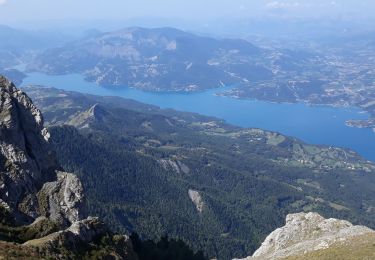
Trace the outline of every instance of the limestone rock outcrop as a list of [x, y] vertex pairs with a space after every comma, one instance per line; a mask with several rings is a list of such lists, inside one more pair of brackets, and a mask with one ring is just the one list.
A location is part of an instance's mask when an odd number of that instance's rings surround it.
[[257, 259], [283, 259], [292, 256], [299, 256], [314, 251], [326, 249], [338, 243], [343, 243], [348, 240], [368, 234], [373, 234], [375, 233], [372, 229], [362, 226], [353, 226], [349, 221], [334, 219], [335, 218], [326, 219], [317, 213], [297, 213], [288, 215], [286, 219], [286, 225], [273, 231], [265, 240], [259, 249], [250, 257], [246, 258], [246, 260]]
[[202, 197], [200, 193], [197, 191], [190, 189], [189, 188], [188, 193], [189, 197], [196, 207], [197, 211], [200, 213], [202, 213], [203, 210], [205, 205]]
[[74, 223], [82, 219], [86, 216], [84, 205], [84, 197], [83, 188], [81, 183], [79, 179], [74, 175], [69, 173], [57, 171], [57, 180], [52, 182], [48, 182], [44, 184], [41, 190], [38, 194], [39, 200], [42, 200], [44, 198], [48, 200], [48, 203], [44, 209], [41, 209], [45, 212], [48, 212], [50, 218], [56, 222], [64, 224], [64, 220], [70, 223]]

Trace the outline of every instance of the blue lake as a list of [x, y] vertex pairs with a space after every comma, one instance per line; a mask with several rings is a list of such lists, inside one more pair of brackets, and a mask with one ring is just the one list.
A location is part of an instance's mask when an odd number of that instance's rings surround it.
[[44, 85], [66, 90], [105, 96], [118, 96], [131, 99], [165, 108], [172, 108], [177, 110], [193, 112], [216, 117], [223, 119], [232, 124], [244, 127], [255, 127], [279, 132], [283, 134], [296, 137], [309, 143], [328, 145], [350, 148], [358, 152], [368, 159], [375, 161], [375, 133], [370, 129], [349, 128], [344, 124], [347, 119], [367, 119], [368, 115], [355, 108], [337, 108], [326, 106], [311, 106], [304, 104], [279, 104], [253, 100], [240, 100], [231, 98], [214, 96], [220, 89], [191, 94], [151, 93], [125, 87], [121, 88], [106, 88], [98, 86], [94, 83], [88, 82], [80, 75], [74, 74], [59, 76], [52, 76], [39, 73], [30, 73], [22, 85]]

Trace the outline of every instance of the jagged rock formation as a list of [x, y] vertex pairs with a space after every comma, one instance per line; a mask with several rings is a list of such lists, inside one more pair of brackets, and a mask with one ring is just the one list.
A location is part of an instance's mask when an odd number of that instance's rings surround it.
[[277, 229], [268, 236], [262, 244], [260, 248], [250, 257], [245, 260], [258, 259], [285, 259], [289, 257], [294, 257], [298, 259], [304, 255], [315, 251], [324, 250], [346, 244], [350, 241], [355, 240], [364, 236], [370, 235], [374, 241], [375, 236], [375, 231], [363, 226], [353, 226], [350, 222], [331, 218], [326, 219], [316, 213], [299, 213], [288, 215], [286, 219], [286, 225]]
[[[130, 260], [135, 258], [128, 237], [124, 236], [113, 237], [103, 223], [96, 218], [87, 217], [85, 211], [85, 200], [81, 182], [75, 175], [64, 172], [58, 164], [54, 153], [51, 149], [49, 143], [50, 134], [43, 125], [43, 118], [40, 110], [35, 107], [29, 97], [5, 78], [0, 75], [0, 214], [0, 239], [25, 243], [25, 246], [37, 246], [45, 252], [57, 252], [57, 247], [61, 249], [58, 256], [45, 253], [40, 255], [63, 259], [75, 257], [73, 249], [70, 253], [70, 246], [87, 243], [87, 249], [100, 250], [91, 244], [96, 239], [107, 235], [111, 242], [112, 252], [107, 252], [121, 260], [127, 256]], [[119, 251], [114, 247], [121, 244]]]
[[48, 143], [49, 133], [43, 125], [43, 118], [40, 110], [36, 108], [26, 94], [19, 90], [9, 81], [5, 77], [0, 77], [0, 93], [1, 97], [0, 104], [0, 173], [0, 204], [9, 210], [19, 224], [25, 224], [33, 222], [37, 217], [42, 215], [60, 223], [61, 225], [66, 226], [84, 217], [83, 210], [84, 197], [80, 181], [75, 176], [62, 172]]

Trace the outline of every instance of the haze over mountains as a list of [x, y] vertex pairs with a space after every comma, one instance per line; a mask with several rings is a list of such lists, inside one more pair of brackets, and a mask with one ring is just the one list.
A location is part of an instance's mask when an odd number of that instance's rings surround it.
[[[94, 81], [101, 85], [115, 85], [130, 86], [151, 91], [196, 91], [234, 83], [241, 77], [254, 80], [263, 79], [271, 76], [271, 71], [261, 64], [264, 56], [262, 50], [243, 40], [218, 40], [211, 38], [198, 36], [171, 28], [152, 29], [131, 28], [109, 33], [105, 33], [69, 44], [63, 48], [47, 51], [36, 58], [28, 69], [58, 74], [73, 73], [83, 73], [88, 80]], [[58, 55], [60, 60], [52, 59]]]
[[57, 47], [66, 42], [73, 40], [74, 36], [60, 32], [46, 31], [41, 30], [39, 31], [33, 31], [22, 29], [15, 29], [11, 27], [3, 25], [0, 25], [0, 36], [1, 40], [0, 45], [0, 71], [1, 75], [5, 75], [12, 79], [15, 83], [20, 84], [26, 75], [18, 68], [14, 68], [15, 66], [25, 64], [31, 61], [31, 60], [35, 54], [49, 48]]
[[370, 113], [371, 119], [364, 121], [347, 121], [349, 126], [374, 128], [375, 98], [375, 90], [372, 83], [375, 82], [374, 55], [371, 33], [352, 36], [338, 36], [332, 41], [321, 42], [319, 47], [299, 47], [294, 50], [282, 48], [262, 48], [240, 39], [221, 39], [200, 36], [170, 28], [147, 29], [141, 28], [130, 28], [114, 32], [100, 33], [68, 44], [62, 47], [48, 50], [36, 56], [28, 67], [28, 71], [37, 71], [53, 74], [81, 73], [88, 80], [103, 86], [109, 86], [121, 88], [130, 87], [153, 92], [193, 92], [223, 86], [234, 86], [230, 90], [220, 94], [229, 97], [247, 99], [253, 98], [274, 102], [302, 102], [310, 104], [325, 104], [335, 106], [356, 106]]

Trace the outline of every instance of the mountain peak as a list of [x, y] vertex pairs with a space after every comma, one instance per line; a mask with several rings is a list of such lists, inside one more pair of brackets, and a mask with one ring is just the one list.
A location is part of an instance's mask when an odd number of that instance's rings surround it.
[[[30, 111], [29, 115], [24, 115], [29, 122], [34, 120], [38, 129], [43, 128], [43, 124], [44, 124], [42, 115], [39, 109], [34, 106], [30, 98], [20, 90], [18, 90], [14, 84], [4, 76], [0, 75], [0, 93], [2, 98], [1, 103], [1, 107], [2, 117], [0, 117], [1, 123], [11, 127], [12, 123], [16, 123], [15, 121], [20, 118], [17, 116], [21, 116], [22, 110], [28, 110]], [[45, 131], [44, 137], [47, 133]]]

